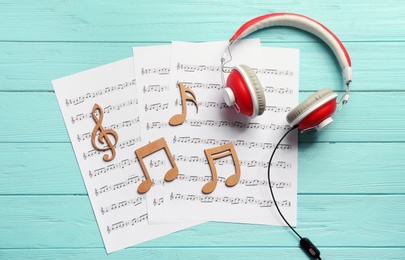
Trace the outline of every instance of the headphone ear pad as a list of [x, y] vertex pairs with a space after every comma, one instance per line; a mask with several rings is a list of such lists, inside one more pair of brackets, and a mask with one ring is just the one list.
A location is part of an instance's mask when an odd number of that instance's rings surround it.
[[319, 91], [313, 94], [306, 99], [300, 104], [292, 110], [287, 114], [287, 121], [291, 126], [298, 125], [301, 130], [306, 130], [315, 127], [328, 118], [332, 115], [336, 108], [336, 99], [337, 95], [331, 89], [327, 88]]
[[[240, 65], [239, 68], [241, 69], [246, 73], [242, 73], [248, 76], [244, 79], [249, 82], [251, 87], [252, 86], [253, 93], [251, 93], [252, 97], [252, 100], [257, 109], [258, 113], [256, 114], [261, 115], [265, 112], [264, 111], [266, 106], [266, 103], [264, 91], [258, 78], [256, 74], [249, 66], [245, 65]], [[255, 95], [256, 99], [252, 96]]]

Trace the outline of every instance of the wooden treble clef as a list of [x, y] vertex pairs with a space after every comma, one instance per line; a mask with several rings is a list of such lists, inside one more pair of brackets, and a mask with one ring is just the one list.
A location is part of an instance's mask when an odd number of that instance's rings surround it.
[[[114, 130], [110, 129], [104, 129], [102, 125], [103, 117], [104, 113], [102, 108], [96, 103], [93, 107], [92, 114], [92, 116], [96, 124], [92, 133], [92, 139], [91, 137], [92, 144], [95, 149], [100, 151], [104, 151], [111, 150], [111, 155], [110, 157], [107, 153], [103, 155], [103, 160], [106, 161], [110, 161], [114, 159], [116, 155], [115, 146], [117, 144], [118, 140], [118, 135]], [[100, 147], [97, 145], [96, 138], [98, 141], [98, 143], [102, 144], [107, 143], [107, 147]], [[109, 135], [113, 136], [114, 138], [114, 143], [111, 142]], [[96, 110], [99, 114], [99, 119], [97, 116]], [[98, 138], [97, 137], [97, 133], [99, 133]]]

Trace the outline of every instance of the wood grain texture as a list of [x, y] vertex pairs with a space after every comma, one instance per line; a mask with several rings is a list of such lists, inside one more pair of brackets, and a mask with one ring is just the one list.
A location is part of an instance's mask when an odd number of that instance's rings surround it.
[[[130, 57], [134, 46], [167, 44], [174, 40], [196, 42], [226, 40], [247, 20], [266, 13], [284, 11], [305, 14], [323, 23], [339, 36], [350, 53], [353, 63], [353, 91], [349, 104], [324, 132], [300, 135], [299, 144], [298, 205], [298, 229], [320, 247], [324, 259], [403, 259], [405, 254], [405, 51], [405, 2], [400, 0], [338, 1], [309, 0], [305, 1], [250, 1], [236, 0], [149, 1], [145, 0], [99, 1], [23, 1], [0, 0], [0, 248], [0, 259], [306, 259], [304, 253], [296, 246], [298, 242], [285, 228], [268, 226], [221, 223], [207, 223], [132, 247], [106, 256], [98, 228], [51, 84], [51, 80], [125, 58]], [[288, 28], [275, 28], [254, 33], [251, 37], [260, 37], [264, 46], [300, 48], [300, 100], [325, 87], [342, 92], [342, 81], [337, 63], [328, 47], [313, 36], [299, 30]]]

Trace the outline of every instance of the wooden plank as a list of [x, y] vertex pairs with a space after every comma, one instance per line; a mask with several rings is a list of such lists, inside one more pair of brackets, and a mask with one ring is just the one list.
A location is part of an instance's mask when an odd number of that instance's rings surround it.
[[[301, 142], [377, 142], [404, 142], [405, 140], [405, 102], [405, 92], [356, 92], [351, 95], [350, 102], [335, 119], [334, 123], [330, 125], [327, 129], [319, 133], [308, 133], [300, 136]], [[66, 130], [54, 93], [14, 93], [7, 92], [0, 94], [0, 108], [4, 112], [0, 114], [0, 124], [3, 128], [0, 132], [0, 142], [69, 142], [68, 136]], [[300, 96], [301, 101], [312, 93], [302, 93]], [[29, 109], [23, 104], [30, 104]], [[394, 109], [387, 111], [387, 106]]]
[[[302, 143], [299, 147], [298, 184], [298, 194], [405, 194], [405, 176], [403, 172], [405, 165], [402, 152], [405, 148], [405, 143]], [[53, 195], [74, 194], [83, 195], [87, 194], [71, 145], [66, 143], [2, 143], [0, 147], [0, 157], [2, 161], [0, 168], [0, 195], [29, 195], [42, 194]]]
[[[132, 56], [132, 47], [139, 46], [169, 44], [169, 42], [165, 43], [32, 43], [20, 42], [10, 43], [0, 42], [0, 84], [0, 91], [53, 91], [51, 81], [55, 79]], [[401, 50], [405, 49], [405, 42], [378, 42], [354, 43], [350, 42], [345, 45], [353, 61], [353, 91], [360, 91], [368, 90], [379, 91], [405, 90], [405, 79], [401, 71], [396, 68], [405, 68], [405, 53]], [[341, 91], [343, 90], [339, 66], [336, 61], [333, 54], [325, 44], [319, 41], [309, 43], [301, 42], [263, 43], [264, 46], [287, 48], [300, 48], [300, 91], [316, 91], [326, 87]]]
[[[206, 248], [190, 248], [186, 247], [172, 248], [139, 248], [141, 247], [130, 248], [108, 255], [103, 248], [69, 249], [0, 249], [0, 255], [4, 259], [12, 260], [27, 259], [35, 260], [40, 259], [55, 259], [74, 260], [78, 259], [87, 260], [92, 260], [96, 259], [100, 260], [143, 259], [220, 259], [264, 259], [306, 259], [305, 255], [298, 247], [282, 247], [284, 248], [272, 247], [265, 248], [259, 247], [239, 247], [223, 248], [214, 246]], [[351, 259], [367, 259], [371, 260], [375, 259], [396, 260], [401, 259], [405, 254], [405, 250], [403, 247], [397, 248], [375, 248], [371, 247], [363, 248], [320, 248], [322, 259], [346, 260]]]
[[[207, 41], [227, 39], [245, 22], [256, 16], [267, 13], [288, 11], [307, 15], [321, 22], [330, 28], [344, 41], [403, 41], [405, 37], [403, 27], [405, 3], [399, 0], [380, 1], [374, 0], [366, 1], [350, 1], [328, 2], [320, 0], [314, 0], [309, 3], [298, 3], [292, 0], [264, 5], [262, 2], [228, 1], [216, 2], [214, 9], [211, 1], [201, 1], [186, 5], [180, 1], [160, 1], [151, 3], [150, 1], [122, 1], [118, 4], [111, 2], [88, 1], [85, 5], [80, 5], [75, 2], [42, 1], [33, 5], [26, 3], [2, 0], [0, 11], [0, 41], [107, 41], [111, 42], [130, 41], [169, 41], [174, 40]], [[286, 41], [313, 40], [312, 36], [299, 32], [290, 35], [286, 29], [274, 29], [272, 34], [258, 34], [266, 40]]]
[[[405, 209], [405, 195], [301, 195], [297, 198], [299, 202], [298, 213], [298, 231], [303, 235], [307, 236], [320, 247], [402, 247], [405, 243], [405, 218], [399, 216]], [[1, 243], [0, 248], [27, 249], [52, 248], [56, 249], [69, 248], [99, 248], [104, 247], [91, 209], [89, 199], [85, 196], [0, 196], [0, 205], [6, 210], [2, 210], [2, 220], [0, 224], [0, 239]], [[297, 240], [286, 227], [281, 227], [209, 222], [157, 239], [144, 243], [138, 247], [195, 247], [202, 248], [215, 246], [220, 247], [290, 247], [297, 244]]]

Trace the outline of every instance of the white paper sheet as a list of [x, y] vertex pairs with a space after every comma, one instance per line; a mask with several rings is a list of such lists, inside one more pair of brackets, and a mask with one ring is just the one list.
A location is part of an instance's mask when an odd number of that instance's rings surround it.
[[[170, 87], [180, 81], [195, 92], [199, 106], [197, 114], [194, 103], [188, 102], [187, 120], [182, 126], [165, 128], [167, 139], [171, 140], [171, 147], [176, 156], [181, 175], [178, 179], [164, 186], [164, 218], [189, 219], [232, 222], [277, 225], [285, 225], [274, 209], [267, 184], [267, 162], [275, 145], [288, 128], [285, 116], [288, 111], [298, 103], [298, 50], [262, 48], [259, 58], [251, 51], [251, 61], [240, 60], [237, 56], [238, 51], [245, 50], [237, 43], [232, 51], [233, 60], [228, 66], [245, 63], [255, 67], [266, 91], [267, 107], [264, 115], [253, 119], [237, 114], [233, 108], [227, 108], [222, 100], [220, 74], [215, 68], [219, 66], [219, 60], [222, 48], [212, 43], [199, 44], [172, 42]], [[273, 162], [272, 172], [277, 202], [292, 225], [296, 225], [297, 192], [297, 137], [295, 132], [284, 141]], [[214, 191], [208, 195], [202, 194], [202, 187], [211, 179], [211, 171], [206, 162], [205, 149], [221, 145], [227, 142], [233, 142], [238, 156], [242, 172], [239, 183], [233, 187], [225, 187], [225, 180], [236, 171], [230, 156], [215, 161], [219, 181]], [[170, 100], [179, 99], [179, 91], [170, 91]], [[173, 114], [180, 113], [181, 106], [173, 108]]]
[[[141, 138], [139, 126], [138, 104], [132, 57], [56, 80], [52, 82], [68, 132], [87, 190], [106, 249], [108, 253], [165, 235], [181, 229], [176, 224], [164, 225], [149, 225], [146, 199], [144, 195], [137, 194], [137, 188], [144, 177], [134, 152], [141, 144]], [[110, 151], [102, 152], [96, 151], [91, 144], [92, 133], [96, 125], [92, 115], [92, 110], [95, 103], [99, 104], [104, 110], [104, 116], [101, 125], [106, 129], [114, 129], [120, 137], [116, 146], [116, 158], [108, 163], [102, 159], [104, 154], [111, 155]], [[95, 116], [100, 119], [100, 113]]]
[[[267, 185], [267, 162], [273, 146], [286, 131], [285, 115], [298, 101], [298, 50], [264, 48], [262, 53], [258, 45], [250, 48], [248, 43], [239, 43], [232, 51], [232, 62], [226, 67], [242, 63], [250, 64], [259, 68], [258, 75], [266, 91], [267, 107], [265, 115], [252, 120], [235, 113], [232, 108], [225, 108], [220, 93], [222, 87], [218, 61], [228, 43], [187, 43], [173, 42], [171, 49], [171, 66], [169, 71], [166, 65], [156, 60], [168, 51], [160, 47], [148, 54], [153, 59], [148, 59], [151, 63], [142, 71], [156, 74], [145, 78], [145, 91], [138, 91], [140, 98], [140, 106], [146, 109], [140, 111], [142, 136], [144, 140], [152, 141], [159, 137], [165, 137], [180, 169], [180, 174], [177, 179], [170, 183], [158, 182], [164, 185], [164, 199], [162, 199], [162, 188], [156, 186], [148, 192], [149, 206], [153, 203], [154, 207], [164, 207], [163, 218], [205, 220], [268, 224], [283, 224], [272, 206]], [[296, 199], [297, 141], [293, 133], [285, 142], [284, 149], [277, 152], [272, 171], [272, 178], [276, 192], [276, 197], [288, 219], [295, 225], [296, 221]], [[220, 182], [214, 192], [207, 196], [201, 193], [201, 189], [211, 175], [203, 150], [225, 143], [225, 141], [232, 141], [238, 154], [242, 170], [242, 176], [239, 184], [232, 188], [225, 187], [223, 181], [235, 171], [231, 158], [224, 158], [216, 163]], [[187, 106], [187, 120], [183, 125], [174, 127], [168, 124], [169, 117], [181, 112], [181, 106], [179, 90], [176, 86], [177, 81], [183, 81], [187, 87], [195, 92], [199, 106], [197, 114], [195, 105], [191, 102]], [[160, 209], [150, 213], [150, 223], [160, 223], [168, 220], [162, 220], [162, 211]], [[266, 58], [265, 66], [259, 62], [261, 57]], [[170, 84], [165, 83], [170, 70]], [[138, 56], [147, 49], [138, 49]], [[136, 47], [133, 52], [136, 58]], [[138, 73], [142, 72], [140, 66]]]

